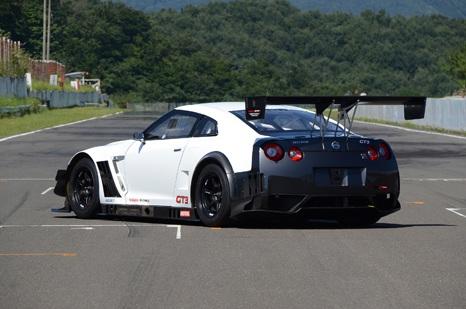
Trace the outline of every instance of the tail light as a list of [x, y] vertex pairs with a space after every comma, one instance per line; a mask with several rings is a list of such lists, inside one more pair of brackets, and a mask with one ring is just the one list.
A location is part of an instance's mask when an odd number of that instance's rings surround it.
[[374, 161], [378, 159], [379, 155], [379, 154], [375, 148], [371, 146], [369, 146], [367, 152], [368, 158], [372, 161]]
[[266, 157], [271, 160], [276, 162], [280, 160], [284, 157], [284, 152], [281, 146], [275, 143], [268, 143], [263, 146], [263, 149]]
[[391, 153], [389, 148], [387, 144], [383, 142], [381, 142], [379, 146], [379, 148], [378, 153], [380, 157], [385, 159], [388, 160], [391, 158]]
[[293, 148], [292, 146], [288, 152], [288, 155], [292, 161], [300, 161], [303, 157], [303, 152], [297, 147], [293, 146]]

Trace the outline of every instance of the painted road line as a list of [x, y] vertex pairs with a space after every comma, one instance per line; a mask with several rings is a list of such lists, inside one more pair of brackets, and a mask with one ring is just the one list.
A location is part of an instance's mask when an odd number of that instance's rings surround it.
[[0, 256], [55, 256], [70, 257], [74, 257], [78, 255], [76, 253], [62, 252], [64, 253], [58, 252], [38, 252], [34, 253], [0, 253]]
[[466, 218], [466, 215], [463, 214], [458, 211], [462, 210], [466, 210], [466, 208], [447, 208], [445, 209], [451, 212], [455, 213], [455, 214], [460, 216]]
[[426, 203], [422, 201], [413, 201], [411, 202], [406, 202], [406, 204], [411, 205], [416, 205], [416, 206], [420, 205], [424, 205]]
[[41, 195], [44, 195], [53, 189], [54, 189], [54, 187], [50, 187], [48, 188], [41, 193]]
[[181, 225], [166, 225], [166, 227], [171, 228], [177, 228], [176, 237], [176, 239], [181, 239]]
[[401, 180], [407, 181], [411, 181], [430, 182], [466, 182], [466, 178], [402, 178]]
[[153, 224], [44, 224], [40, 225], [36, 224], [37, 225], [33, 224], [29, 225], [0, 225], [0, 228], [6, 228], [4, 229], [11, 228], [77, 228], [90, 227], [94, 228], [99, 227], [163, 227], [163, 225]]
[[[69, 228], [73, 230], [81, 229], [84, 230], [91, 230], [95, 228], [112, 227], [126, 227], [124, 228], [133, 227], [164, 227], [163, 225], [153, 224], [48, 224], [36, 225], [32, 224], [30, 225], [0, 225], [0, 229], [27, 228]], [[181, 239], [181, 225], [165, 225], [165, 227], [170, 228], [177, 228], [176, 235], [176, 239]]]
[[122, 113], [124, 112], [118, 112], [116, 113], [110, 114], [102, 116], [89, 118], [87, 119], [82, 120], [64, 124], [54, 126], [41, 129], [33, 131], [23, 133], [11, 136], [10, 136], [0, 139], [0, 142], [6, 141], [12, 139], [19, 137], [26, 136], [31, 134], [38, 133], [48, 130], [53, 129], [60, 128], [76, 124], [78, 124], [89, 121], [94, 120], [106, 118], [108, 117], [117, 115]]
[[443, 136], [448, 137], [466, 140], [466, 137], [461, 136], [457, 135], [448, 134], [436, 132], [427, 131], [414, 129], [407, 128], [399, 126], [369, 122], [357, 120], [354, 120], [354, 122], [372, 125], [385, 127], [397, 129], [416, 133], [422, 133], [426, 134]]
[[5, 182], [22, 181], [55, 181], [55, 179], [53, 178], [0, 178], [0, 182]]

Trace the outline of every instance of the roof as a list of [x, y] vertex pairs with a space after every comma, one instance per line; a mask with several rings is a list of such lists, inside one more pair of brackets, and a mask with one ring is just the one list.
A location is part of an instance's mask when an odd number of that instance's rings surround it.
[[[224, 112], [228, 112], [240, 110], [245, 110], [245, 102], [213, 102], [211, 103], [203, 103], [190, 105], [186, 105], [178, 107], [177, 109], [191, 111], [195, 112], [200, 110], [220, 111]], [[267, 105], [265, 109], [289, 109], [302, 110], [301, 108], [293, 106], [285, 105]]]

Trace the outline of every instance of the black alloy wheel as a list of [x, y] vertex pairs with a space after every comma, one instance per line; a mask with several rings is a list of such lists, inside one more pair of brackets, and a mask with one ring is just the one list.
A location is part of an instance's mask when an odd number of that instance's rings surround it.
[[221, 207], [222, 199], [222, 187], [219, 176], [213, 173], [208, 175], [203, 179], [203, 183], [201, 189], [201, 194], [200, 203], [201, 209], [207, 217], [213, 217], [217, 215]]
[[220, 226], [224, 225], [228, 222], [230, 214], [230, 202], [228, 180], [223, 169], [219, 166], [214, 164], [210, 164], [204, 167], [196, 181], [195, 198], [195, 204], [199, 218], [206, 226]]
[[89, 158], [83, 158], [72, 169], [67, 186], [67, 197], [72, 209], [78, 218], [89, 218], [95, 215], [100, 207], [99, 198], [99, 186], [96, 169], [94, 164]]

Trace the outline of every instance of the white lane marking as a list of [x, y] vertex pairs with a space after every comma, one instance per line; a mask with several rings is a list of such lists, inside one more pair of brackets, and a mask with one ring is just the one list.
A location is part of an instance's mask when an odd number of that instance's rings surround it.
[[462, 210], [466, 210], [466, 208], [446, 208], [446, 210], [450, 211], [462, 217], [466, 218], [466, 215], [463, 214], [458, 211]]
[[47, 224], [37, 225], [32, 224], [30, 225], [0, 225], [0, 228], [64, 228], [62, 227], [71, 228], [94, 227], [163, 227], [163, 225], [155, 224]]
[[0, 182], [18, 181], [55, 181], [55, 179], [53, 178], [0, 178]]
[[422, 133], [426, 134], [443, 136], [448, 137], [466, 140], [466, 137], [455, 135], [437, 132], [426, 131], [422, 130], [413, 129], [397, 126], [385, 124], [376, 123], [363, 121], [359, 120], [355, 120], [354, 122], [367, 124], [385, 127], [403, 130], [405, 131], [417, 133]]
[[424, 182], [422, 181], [431, 182], [440, 182], [438, 181], [445, 182], [466, 182], [466, 178], [402, 178], [402, 180], [409, 181], [417, 181]]
[[6, 141], [12, 139], [19, 137], [26, 136], [32, 134], [41, 132], [52, 129], [59, 128], [76, 124], [82, 123], [88, 121], [105, 118], [123, 113], [124, 112], [117, 112], [115, 113], [97, 117], [93, 117], [91, 118], [73, 122], [54, 126], [41, 129], [33, 131], [23, 133], [11, 136], [10, 136], [0, 139], [0, 142]]
[[171, 228], [177, 228], [176, 237], [176, 239], [181, 239], [181, 225], [166, 225], [166, 227]]
[[[44, 224], [40, 225], [36, 224], [32, 224], [30, 225], [0, 225], [0, 229], [15, 228], [69, 228], [73, 230], [76, 229], [91, 230], [95, 228], [106, 227], [127, 227], [125, 228], [132, 227], [164, 227], [163, 225], [155, 224]], [[181, 225], [165, 225], [165, 227], [170, 228], [177, 228], [176, 235], [176, 239], [181, 239]]]
[[41, 195], [44, 195], [53, 189], [54, 189], [54, 187], [50, 187], [48, 188], [41, 193]]

